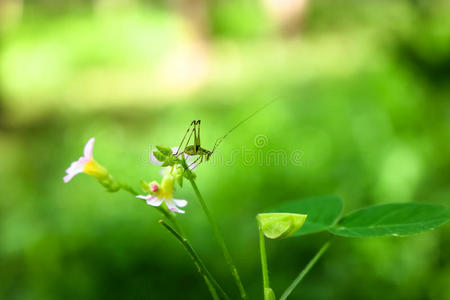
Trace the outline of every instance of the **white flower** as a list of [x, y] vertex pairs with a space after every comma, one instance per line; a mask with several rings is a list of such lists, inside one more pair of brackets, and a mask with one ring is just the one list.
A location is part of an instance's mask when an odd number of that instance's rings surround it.
[[65, 172], [68, 174], [62, 179], [65, 183], [69, 182], [74, 176], [80, 173], [85, 173], [100, 179], [105, 178], [109, 175], [106, 169], [96, 162], [93, 158], [93, 149], [95, 138], [89, 139], [84, 148], [83, 155], [76, 161], [72, 162], [68, 169], [67, 168]]
[[178, 207], [184, 207], [188, 204], [186, 200], [176, 199], [173, 198], [173, 194], [175, 182], [174, 181], [174, 176], [169, 174], [164, 175], [160, 186], [157, 182], [153, 181], [150, 185], [151, 194], [145, 196], [143, 195], [138, 195], [137, 198], [144, 199], [148, 205], [155, 206], [160, 206], [164, 202], [169, 210], [179, 213], [186, 213]]

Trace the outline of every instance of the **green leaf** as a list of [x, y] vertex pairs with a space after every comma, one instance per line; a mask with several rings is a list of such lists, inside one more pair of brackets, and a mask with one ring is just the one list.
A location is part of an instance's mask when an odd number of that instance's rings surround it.
[[161, 162], [165, 162], [166, 160], [166, 155], [165, 155], [159, 151], [153, 151], [153, 154], [157, 160]]
[[291, 236], [299, 236], [309, 234], [326, 230], [335, 224], [342, 211], [343, 205], [341, 199], [336, 196], [321, 196], [319, 197], [309, 198], [301, 200], [297, 200], [285, 203], [275, 208], [269, 210], [266, 212], [280, 212], [289, 213], [306, 214], [308, 217], [301, 229]]
[[257, 215], [257, 218], [260, 228], [266, 237], [272, 239], [281, 239], [286, 238], [292, 235], [298, 231], [303, 225], [308, 215], [301, 214], [285, 213], [263, 213]]
[[389, 235], [398, 236], [404, 236], [434, 229], [446, 223], [450, 220], [450, 208], [442, 205], [421, 203], [392, 203], [367, 207], [354, 211], [343, 217], [337, 225], [330, 229], [331, 232], [337, 235], [348, 237], [376, 237]]
[[157, 149], [163, 154], [167, 156], [172, 155], [173, 153], [171, 149], [163, 146], [156, 146]]

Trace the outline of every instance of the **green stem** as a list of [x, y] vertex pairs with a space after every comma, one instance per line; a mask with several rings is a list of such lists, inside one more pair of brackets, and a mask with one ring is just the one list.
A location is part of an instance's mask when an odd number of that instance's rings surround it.
[[228, 250], [223, 237], [220, 232], [220, 231], [203, 198], [194, 180], [190, 178], [189, 180], [204, 211], [213, 230], [213, 232], [221, 248], [224, 257], [230, 269], [232, 275], [239, 290], [242, 299], [247, 299], [245, 290], [241, 281], [239, 274], [235, 265]]
[[138, 195], [138, 192], [133, 189], [130, 185], [122, 183], [119, 182], [119, 184], [120, 188], [136, 196]]
[[[175, 229], [168, 224], [161, 220], [158, 222], [162, 225], [180, 241], [193, 260], [200, 274], [202, 275], [210, 293], [214, 300], [218, 300], [220, 299], [217, 294], [216, 289], [221, 293], [223, 299], [229, 300], [228, 295], [224, 291], [206, 268], [195, 251], [192, 247], [188, 242], [187, 239], [182, 236], [183, 232], [181, 228], [178, 224], [176, 218], [173, 214], [163, 207], [159, 206], [160, 207], [156, 207], [173, 225]], [[119, 182], [119, 187], [135, 196], [139, 195], [131, 186]]]
[[309, 262], [306, 266], [299, 274], [285, 291], [280, 298], [280, 300], [285, 300], [306, 275], [319, 259], [328, 248], [331, 242], [327, 242], [322, 246], [316, 254]]
[[186, 238], [182, 236], [174, 229], [170, 225], [166, 223], [162, 220], [158, 222], [163, 226], [182, 244], [185, 249], [190, 255], [199, 272], [203, 277], [208, 287], [213, 299], [219, 299], [216, 290], [220, 293], [223, 298], [229, 300], [229, 297], [213, 277], [205, 266], [202, 261], [199, 257]]
[[263, 281], [263, 286], [264, 300], [274, 300], [276, 299], [275, 295], [273, 291], [270, 287], [269, 278], [268, 267], [266, 251], [264, 234], [260, 225], [258, 221], [259, 234], [260, 250], [261, 262]]
[[260, 250], [261, 262], [263, 281], [263, 285], [264, 289], [269, 288], [270, 288], [268, 270], [267, 258], [266, 254], [265, 239], [264, 234], [260, 226], [259, 227], [259, 236]]

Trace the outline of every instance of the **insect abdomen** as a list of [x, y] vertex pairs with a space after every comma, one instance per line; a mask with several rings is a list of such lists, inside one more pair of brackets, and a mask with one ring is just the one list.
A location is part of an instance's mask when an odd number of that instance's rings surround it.
[[187, 146], [184, 151], [184, 153], [185, 153], [189, 155], [196, 155], [198, 154], [196, 150], [194, 145], [189, 145], [191, 146]]

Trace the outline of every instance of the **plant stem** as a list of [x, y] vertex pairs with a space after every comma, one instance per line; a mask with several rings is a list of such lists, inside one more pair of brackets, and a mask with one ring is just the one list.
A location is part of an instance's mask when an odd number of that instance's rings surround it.
[[136, 196], [138, 195], [138, 191], [137, 193], [130, 185], [122, 183], [119, 182], [119, 184], [120, 188]]
[[263, 281], [263, 285], [264, 289], [269, 288], [270, 288], [268, 270], [267, 258], [266, 254], [265, 239], [263, 231], [262, 231], [260, 226], [258, 226], [259, 228], [259, 236], [260, 250], [261, 262]]
[[223, 298], [229, 300], [229, 297], [213, 277], [207, 269], [199, 257], [186, 238], [182, 236], [173, 228], [162, 220], [158, 222], [167, 229], [170, 233], [174, 235], [177, 240], [182, 244], [185, 249], [190, 255], [199, 272], [203, 277], [208, 287], [211, 294], [214, 299], [219, 299], [216, 290], [220, 293]]
[[[174, 228], [162, 220], [158, 222], [162, 225], [181, 242], [185, 249], [190, 255], [199, 272], [202, 276], [206, 284], [211, 295], [214, 300], [219, 300], [220, 298], [217, 294], [216, 289], [219, 291], [223, 299], [228, 300], [230, 299], [224, 291], [206, 268], [205, 266], [195, 251], [186, 238], [182, 236], [183, 232], [177, 222], [176, 217], [172, 213], [168, 211], [163, 207], [159, 206], [160, 207], [155, 207], [173, 224]], [[135, 196], [139, 195], [131, 186], [119, 182], [120, 188], [130, 193]]]
[[202, 196], [194, 180], [189, 178], [189, 180], [195, 192], [206, 215], [211, 226], [212, 226], [213, 232], [221, 248], [224, 257], [230, 269], [232, 275], [238, 288], [240, 293], [241, 299], [247, 299], [245, 290], [241, 281], [239, 274], [235, 265], [228, 250], [223, 237], [221, 233]]
[[309, 262], [306, 266], [299, 274], [285, 291], [280, 298], [280, 300], [285, 300], [306, 275], [319, 259], [328, 248], [331, 242], [327, 242], [322, 246], [316, 254]]

